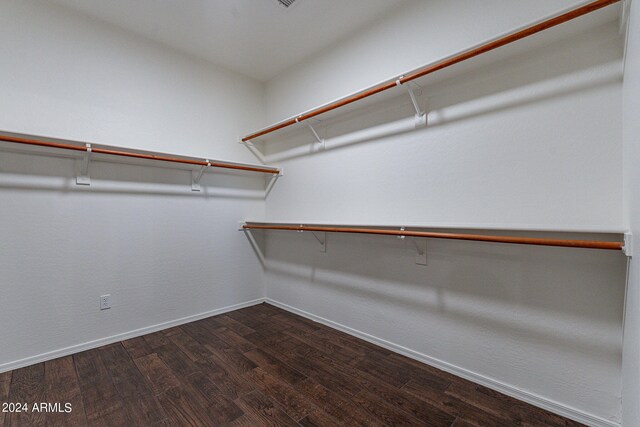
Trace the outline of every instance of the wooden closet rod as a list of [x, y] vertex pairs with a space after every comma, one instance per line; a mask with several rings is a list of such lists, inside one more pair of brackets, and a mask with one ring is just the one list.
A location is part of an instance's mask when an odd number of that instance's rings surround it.
[[623, 250], [624, 243], [619, 242], [557, 239], [486, 235], [455, 233], [430, 232], [403, 230], [395, 230], [368, 228], [358, 228], [319, 226], [311, 226], [244, 224], [242, 228], [247, 229], [287, 230], [294, 231], [329, 232], [401, 236], [476, 241], [517, 244], [595, 249], [616, 250]]
[[[91, 147], [91, 153], [106, 154], [110, 155], [128, 157], [178, 163], [202, 166], [209, 166], [213, 167], [272, 174], [279, 174], [279, 170], [274, 168], [263, 168], [259, 167], [217, 162], [215, 161], [197, 160], [193, 160], [162, 155], [146, 154], [95, 147]], [[41, 140], [10, 136], [0, 135], [0, 141], [21, 144], [54, 148], [87, 152], [88, 148], [83, 146], [64, 143], [50, 142]]]
[[621, 0], [596, 0], [592, 2], [544, 21], [506, 35], [457, 54], [399, 77], [372, 87], [363, 91], [307, 112], [244, 137], [241, 141], [245, 142], [281, 129], [352, 103], [409, 82], [437, 71], [472, 58], [561, 24], [613, 4]]

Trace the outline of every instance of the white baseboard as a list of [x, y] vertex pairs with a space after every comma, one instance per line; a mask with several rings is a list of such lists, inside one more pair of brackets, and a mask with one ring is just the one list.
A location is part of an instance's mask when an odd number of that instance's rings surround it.
[[485, 376], [467, 370], [402, 346], [368, 334], [299, 309], [266, 297], [266, 302], [280, 308], [346, 333], [439, 369], [502, 393], [559, 415], [593, 427], [620, 427], [620, 423], [602, 418], [532, 393], [517, 388]]
[[265, 297], [217, 309], [146, 327], [115, 335], [44, 353], [15, 361], [2, 364], [0, 364], [0, 373], [24, 367], [73, 354], [128, 339], [133, 338], [199, 320], [228, 312], [255, 305], [265, 302]]

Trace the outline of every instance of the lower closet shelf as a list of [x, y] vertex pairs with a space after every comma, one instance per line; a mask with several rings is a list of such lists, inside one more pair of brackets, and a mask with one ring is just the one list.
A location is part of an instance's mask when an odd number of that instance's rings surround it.
[[399, 229], [354, 227], [342, 226], [310, 225], [300, 225], [271, 223], [245, 222], [240, 229], [248, 231], [253, 230], [281, 230], [285, 231], [310, 232], [350, 233], [361, 234], [384, 235], [402, 237], [410, 237], [491, 242], [498, 243], [531, 245], [611, 250], [620, 250], [630, 257], [630, 233], [626, 233], [624, 241], [579, 240], [571, 239], [544, 238], [517, 236], [510, 236], [494, 235], [427, 231], [407, 230], [403, 227]]

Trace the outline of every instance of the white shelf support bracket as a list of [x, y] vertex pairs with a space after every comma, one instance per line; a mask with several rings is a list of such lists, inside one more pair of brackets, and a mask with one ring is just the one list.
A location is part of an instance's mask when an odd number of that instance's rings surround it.
[[271, 176], [268, 180], [265, 190], [265, 194], [264, 198], [266, 199], [275, 185], [278, 179], [279, 178], [284, 175], [283, 170], [279, 168], [279, 173], [275, 174], [272, 174]]
[[324, 146], [324, 144], [325, 140], [320, 137], [318, 133], [310, 122], [309, 120], [308, 120], [304, 122], [311, 132], [316, 140], [316, 143], [321, 145]]
[[414, 238], [413, 241], [416, 251], [415, 262], [419, 265], [427, 265], [427, 238]]
[[202, 166], [199, 171], [192, 171], [192, 181], [191, 185], [192, 191], [201, 191], [201, 188], [200, 181], [205, 170], [206, 169], [210, 167], [211, 165], [210, 161], [208, 159], [206, 160], [207, 164], [206, 166]]
[[266, 164], [267, 162], [265, 157], [255, 145], [252, 141], [248, 140], [249, 141], [243, 141], [240, 137], [239, 142], [239, 143], [245, 146], [262, 164]]
[[80, 169], [76, 178], [76, 185], [90, 185], [91, 183], [89, 172], [90, 160], [90, 155], [92, 151], [91, 144], [86, 143], [86, 151], [83, 158], [81, 162]]
[[[320, 251], [324, 253], [326, 253], [326, 232], [312, 232], [313, 235], [320, 245]], [[322, 237], [321, 239], [318, 235], [319, 235], [323, 236]]]
[[306, 122], [307, 127], [308, 127], [316, 139], [317, 143], [322, 144], [324, 143], [324, 140], [321, 138], [320, 137], [317, 132], [311, 124], [312, 123]]
[[[400, 235], [399, 234], [398, 239], [403, 240], [404, 240], [406, 236], [402, 235]], [[405, 227], [401, 227], [400, 230], [401, 231], [405, 231]]]
[[[412, 86], [410, 82], [405, 86], [411, 99], [411, 101], [416, 112], [416, 118], [422, 118], [426, 113], [421, 108], [416, 95]], [[403, 84], [401, 80], [404, 76], [402, 76], [396, 80], [396, 86], [402, 86]]]
[[416, 117], [421, 117], [425, 115], [425, 113], [421, 108], [418, 101], [415, 93], [413, 89], [410, 85], [410, 84], [406, 86], [406, 87], [411, 99], [413, 105], [416, 112]]
[[629, 18], [630, 13], [630, 8], [631, 0], [622, 0], [621, 8], [620, 13], [620, 23], [619, 32], [621, 35], [625, 33], [627, 29]]
[[632, 257], [633, 255], [633, 236], [631, 232], [628, 232], [624, 234], [624, 245], [622, 249], [624, 254], [628, 257]]
[[246, 223], [243, 221], [238, 223], [238, 231], [242, 231], [250, 243], [259, 261], [264, 269], [266, 264], [265, 251], [265, 245], [263, 239], [256, 239], [251, 229], [247, 229], [243, 227]]
[[[318, 133], [310, 122], [311, 119], [307, 119], [309, 120], [304, 121], [304, 123], [309, 129], [312, 133], [315, 139], [316, 139], [316, 143], [321, 145], [324, 146], [324, 139], [321, 138]], [[301, 122], [299, 117], [295, 117], [295, 123], [300, 124]]]

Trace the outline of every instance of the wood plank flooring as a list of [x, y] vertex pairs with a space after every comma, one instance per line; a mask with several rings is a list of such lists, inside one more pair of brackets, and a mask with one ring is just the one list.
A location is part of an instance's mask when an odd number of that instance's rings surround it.
[[[244, 309], [10, 372], [0, 374], [0, 402], [29, 403], [29, 412], [0, 413], [0, 426], [291, 426], [380, 426], [385, 425], [456, 426], [575, 426], [579, 424], [324, 326], [266, 304]], [[72, 403], [72, 412], [33, 412], [31, 406], [40, 402]]]

